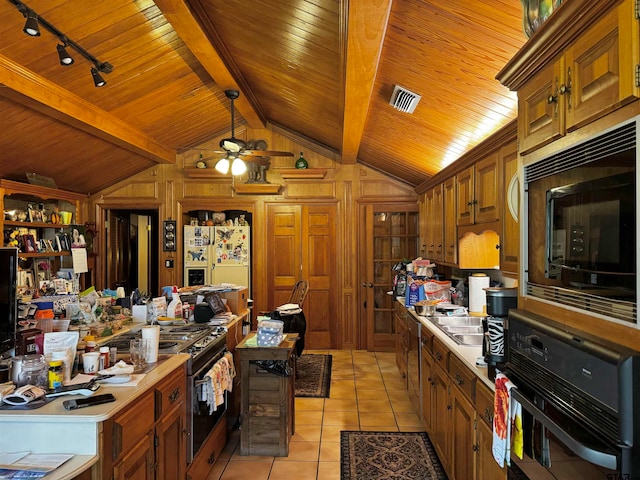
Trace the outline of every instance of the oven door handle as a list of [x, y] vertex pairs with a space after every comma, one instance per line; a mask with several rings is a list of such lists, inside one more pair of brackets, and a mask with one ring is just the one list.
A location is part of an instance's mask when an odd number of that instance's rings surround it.
[[516, 388], [514, 386], [511, 390], [512, 398], [517, 401], [561, 441], [575, 453], [582, 458], [592, 463], [614, 470], [618, 469], [618, 461], [616, 455], [598, 451], [586, 446], [568, 434], [552, 419], [548, 416]]

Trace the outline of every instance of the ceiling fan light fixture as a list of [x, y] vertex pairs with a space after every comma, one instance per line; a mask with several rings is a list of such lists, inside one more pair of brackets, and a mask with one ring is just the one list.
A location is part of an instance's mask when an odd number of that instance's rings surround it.
[[240, 158], [235, 158], [233, 161], [231, 168], [231, 173], [235, 176], [244, 174], [247, 170], [247, 166], [245, 162]]
[[228, 159], [226, 158], [221, 158], [216, 164], [214, 168], [219, 172], [222, 174], [227, 174], [229, 171], [230, 163]]

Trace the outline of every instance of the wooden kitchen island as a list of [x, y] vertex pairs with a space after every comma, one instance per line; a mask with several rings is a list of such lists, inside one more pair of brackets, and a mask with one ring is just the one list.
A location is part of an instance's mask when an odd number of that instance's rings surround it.
[[[184, 447], [183, 428], [186, 421], [186, 365], [191, 356], [187, 354], [161, 355], [157, 364], [147, 371], [143, 379], [135, 386], [122, 386], [103, 384], [97, 393], [111, 393], [117, 398], [114, 402], [66, 412], [62, 404], [65, 399], [83, 398], [79, 395], [68, 395], [54, 398], [44, 406], [31, 410], [0, 410], [0, 452], [12, 452], [27, 451], [34, 453], [73, 454], [74, 458], [46, 476], [46, 480], [87, 479], [99, 480], [106, 479], [185, 478], [186, 460], [175, 455], [176, 448]], [[166, 452], [173, 452], [170, 463], [163, 460]], [[171, 476], [175, 473], [181, 476]]]
[[[276, 347], [262, 347], [254, 346], [256, 332], [252, 332], [235, 348], [240, 360], [241, 384], [241, 424], [240, 455], [288, 456], [290, 437], [294, 434], [295, 416], [295, 346], [298, 338], [298, 334], [285, 334], [284, 340]], [[282, 365], [287, 365], [289, 369], [287, 377], [266, 370], [257, 363], [262, 361], [275, 361]]]

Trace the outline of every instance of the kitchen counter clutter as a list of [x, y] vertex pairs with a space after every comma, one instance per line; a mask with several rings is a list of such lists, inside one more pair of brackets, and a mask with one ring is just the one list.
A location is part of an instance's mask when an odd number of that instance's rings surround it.
[[[113, 449], [115, 435], [121, 434], [123, 441], [135, 439], [129, 437], [132, 424], [124, 424], [118, 427], [117, 420], [125, 412], [135, 410], [128, 407], [150, 401], [151, 427], [155, 421], [153, 403], [155, 392], [160, 384], [168, 377], [182, 378], [181, 382], [185, 383], [185, 368], [190, 356], [186, 354], [160, 355], [155, 367], [148, 370], [137, 386], [120, 386], [113, 384], [102, 384], [95, 394], [112, 393], [116, 401], [86, 408], [68, 411], [63, 406], [63, 401], [84, 398], [80, 395], [65, 395], [53, 398], [42, 407], [35, 409], [0, 410], [0, 452], [11, 452], [28, 451], [32, 453], [73, 454], [73, 458], [45, 477], [49, 480], [72, 479], [89, 469], [93, 469], [93, 476], [88, 478], [102, 478], [100, 472], [104, 471], [101, 462], [108, 462], [105, 450]], [[140, 427], [147, 433], [148, 424]], [[138, 423], [138, 419], [131, 419], [131, 423]]]

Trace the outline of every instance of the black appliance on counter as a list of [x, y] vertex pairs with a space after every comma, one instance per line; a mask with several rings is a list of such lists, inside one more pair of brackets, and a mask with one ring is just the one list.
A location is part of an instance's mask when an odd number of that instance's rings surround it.
[[[504, 371], [516, 387], [512, 391], [513, 398], [563, 444], [577, 455], [587, 461], [619, 472], [619, 478], [634, 480], [640, 479], [640, 415], [633, 409], [640, 407], [640, 352], [635, 351], [568, 327], [527, 311], [514, 309], [508, 313], [508, 357]], [[542, 433], [542, 452], [548, 445], [548, 437]]]
[[509, 310], [517, 308], [517, 288], [491, 287], [484, 289], [486, 293], [486, 307], [487, 315], [482, 322], [484, 335], [483, 348], [483, 355], [488, 368], [488, 375], [491, 380], [495, 380], [496, 371], [496, 367], [500, 367], [506, 360], [506, 346], [505, 321], [509, 315]]

